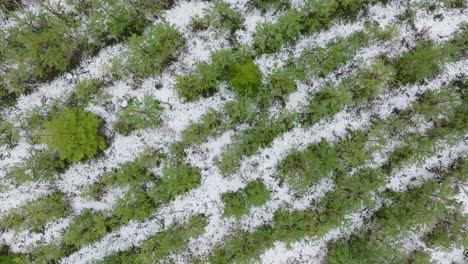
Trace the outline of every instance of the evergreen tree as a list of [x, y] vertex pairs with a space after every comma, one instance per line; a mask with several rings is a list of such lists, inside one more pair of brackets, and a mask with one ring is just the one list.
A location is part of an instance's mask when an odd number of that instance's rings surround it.
[[77, 162], [85, 158], [92, 158], [99, 150], [103, 150], [105, 147], [104, 139], [98, 134], [98, 130], [100, 123], [99, 119], [94, 114], [86, 112], [79, 108], [66, 108], [52, 114], [52, 119], [44, 123], [44, 131], [42, 135], [42, 141], [48, 145], [53, 150], [57, 151], [61, 159], [70, 162]]

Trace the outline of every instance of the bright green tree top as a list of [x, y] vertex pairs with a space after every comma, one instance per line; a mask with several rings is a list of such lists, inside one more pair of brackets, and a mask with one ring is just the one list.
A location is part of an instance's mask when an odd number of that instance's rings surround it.
[[90, 158], [94, 156], [98, 150], [103, 150], [105, 147], [104, 139], [98, 134], [98, 130], [100, 121], [94, 114], [85, 112], [85, 111], [79, 108], [66, 108], [61, 111], [52, 114], [52, 120], [44, 123], [44, 133], [41, 140], [48, 145], [52, 149], [58, 151], [59, 155], [62, 160], [66, 160], [70, 162], [77, 162], [85, 158]]

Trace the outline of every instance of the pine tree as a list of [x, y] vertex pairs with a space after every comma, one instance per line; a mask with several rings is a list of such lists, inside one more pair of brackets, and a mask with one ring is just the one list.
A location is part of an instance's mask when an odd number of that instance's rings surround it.
[[105, 147], [104, 139], [98, 134], [98, 130], [100, 123], [99, 119], [94, 114], [86, 112], [79, 108], [65, 108], [58, 112], [53, 112], [51, 120], [44, 123], [44, 130], [42, 136], [42, 141], [48, 145], [53, 150], [57, 151], [61, 159], [70, 162], [77, 162], [85, 158], [92, 158], [99, 150], [103, 150]]

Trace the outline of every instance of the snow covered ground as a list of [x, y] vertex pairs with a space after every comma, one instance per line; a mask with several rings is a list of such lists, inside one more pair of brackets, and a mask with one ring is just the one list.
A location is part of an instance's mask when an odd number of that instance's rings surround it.
[[[336, 114], [309, 127], [299, 125], [275, 138], [270, 147], [262, 148], [254, 155], [244, 157], [237, 172], [227, 177], [223, 176], [215, 161], [235, 136], [243, 133], [247, 126], [241, 124], [217, 137], [210, 137], [200, 145], [194, 145], [185, 150], [187, 163], [201, 170], [201, 185], [158, 209], [143, 221], [131, 221], [92, 243], [61, 259], [60, 263], [91, 263], [118, 252], [140, 245], [148, 238], [162, 231], [173, 223], [184, 221], [197, 214], [204, 214], [209, 219], [203, 234], [188, 241], [188, 250], [171, 254], [166, 258], [167, 262], [186, 263], [191, 257], [202, 258], [208, 257], [216, 246], [222, 243], [239, 228], [251, 232], [271, 221], [276, 211], [285, 207], [291, 210], [308, 210], [312, 201], [317, 201], [334, 188], [334, 180], [325, 177], [302, 197], [297, 197], [291, 187], [280, 183], [277, 177], [278, 164], [294, 150], [303, 150], [309, 145], [325, 139], [332, 145], [350, 131], [367, 129], [376, 118], [386, 119], [397, 110], [408, 109], [424, 91], [436, 91], [457, 77], [468, 73], [468, 59], [464, 58], [458, 61], [444, 63], [441, 72], [436, 77], [421, 84], [411, 84], [384, 93], [360, 107], [345, 107]], [[70, 211], [67, 216], [45, 224], [43, 232], [0, 230], [0, 244], [8, 246], [10, 251], [27, 254], [36, 246], [60, 242], [65, 228], [85, 209], [100, 211], [113, 209], [117, 199], [125, 194], [126, 189], [113, 188], [99, 201], [83, 196], [88, 187], [100, 180], [106, 170], [117, 169], [125, 163], [133, 161], [148, 147], [170, 153], [169, 146], [179, 141], [184, 130], [192, 123], [200, 122], [203, 115], [212, 109], [222, 111], [224, 105], [236, 99], [236, 95], [222, 83], [219, 91], [212, 96], [191, 102], [182, 100], [175, 91], [176, 76], [191, 73], [198, 62], [209, 62], [213, 51], [233, 47], [226, 36], [217, 37], [209, 30], [193, 32], [190, 25], [191, 17], [203, 14], [213, 3], [200, 1], [177, 1], [173, 7], [162, 14], [161, 18], [153, 23], [169, 22], [182, 32], [187, 43], [186, 47], [160, 75], [145, 79], [135, 90], [132, 82], [116, 81], [104, 90], [107, 105], [92, 102], [85, 108], [110, 125], [118, 119], [117, 114], [129, 100], [149, 95], [165, 105], [159, 127], [142, 129], [126, 136], [117, 134], [100, 157], [70, 165], [55, 183], [33, 182], [16, 185], [9, 180], [9, 171], [30, 155], [32, 149], [44, 149], [45, 145], [35, 144], [26, 138], [26, 131], [19, 130], [22, 138], [13, 149], [0, 145], [0, 218], [30, 201], [60, 190], [70, 203]], [[289, 95], [286, 104], [288, 110], [301, 113], [312, 96], [330, 82], [338, 84], [365, 66], [370, 65], [383, 55], [396, 59], [400, 54], [413, 48], [421, 37], [439, 43], [449, 40], [463, 23], [468, 23], [467, 8], [438, 8], [430, 13], [424, 8], [415, 8], [414, 27], [400, 21], [400, 17], [407, 9], [407, 4], [418, 6], [418, 1], [406, 1], [394, 0], [387, 4], [376, 4], [361, 14], [356, 21], [337, 21], [328, 28], [310, 35], [301, 36], [295, 43], [284, 45], [278, 53], [260, 55], [254, 60], [266, 77], [275, 69], [286, 65], [290, 57], [297, 57], [305, 49], [324, 47], [334, 40], [364, 29], [368, 21], [379, 23], [381, 28], [394, 24], [399, 34], [390, 41], [373, 43], [359, 50], [356, 55], [343, 66], [324, 77], [315, 77], [305, 83], [297, 80], [297, 91]], [[83, 60], [77, 68], [49, 82], [42, 84], [29, 94], [21, 95], [13, 106], [1, 110], [1, 118], [19, 127], [36, 107], [47, 113], [57, 101], [65, 101], [70, 97], [79, 81], [107, 76], [109, 62], [127, 48], [125, 42], [104, 48], [94, 57]], [[280, 241], [260, 255], [261, 263], [321, 263], [327, 254], [327, 243], [347, 236], [363, 226], [363, 219], [370, 217], [371, 212], [353, 214], [351, 227], [345, 231], [335, 228], [322, 237], [306, 237], [289, 245]], [[421, 165], [409, 165], [393, 173], [387, 188], [402, 192], [413, 183], [412, 178], [419, 176], [428, 179], [435, 176], [429, 168], [436, 166], [447, 167], [456, 159], [468, 153], [466, 140], [442, 150]], [[262, 206], [252, 208], [243, 218], [225, 217], [222, 194], [243, 189], [250, 181], [261, 179], [270, 193], [270, 200]], [[224, 1], [241, 13], [245, 20], [244, 28], [236, 32], [238, 43], [252, 45], [257, 23], [276, 22], [285, 11], [268, 10], [264, 12], [252, 5], [250, 1], [232, 0]], [[463, 250], [457, 247], [450, 251], [427, 248], [433, 260], [439, 263], [463, 263]], [[0, 29], [12, 27], [15, 23], [0, 14]], [[368, 165], [378, 167], [385, 163], [386, 157], [384, 152], [379, 161], [378, 157]], [[462, 191], [458, 198], [468, 209], [468, 197]], [[28, 1], [24, 8], [33, 11], [41, 7]], [[300, 8], [305, 1], [292, 1], [293, 8]], [[278, 111], [273, 107], [269, 110], [272, 116]], [[396, 147], [389, 142], [387, 152]], [[434, 13], [443, 18], [434, 20]]]

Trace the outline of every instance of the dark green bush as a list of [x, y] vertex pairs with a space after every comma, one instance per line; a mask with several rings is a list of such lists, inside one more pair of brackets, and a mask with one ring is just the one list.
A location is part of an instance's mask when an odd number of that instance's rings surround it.
[[99, 150], [103, 150], [105, 147], [104, 139], [98, 134], [98, 130], [100, 123], [99, 119], [94, 114], [85, 112], [85, 111], [79, 108], [65, 108], [57, 112], [52, 113], [52, 119], [44, 123], [44, 131], [42, 135], [42, 141], [48, 145], [50, 149], [57, 151], [61, 159], [70, 162], [77, 162], [85, 158], [92, 158]]
[[440, 72], [441, 69], [439, 64], [442, 55], [440, 50], [431, 42], [424, 42], [417, 45], [413, 50], [403, 53], [403, 55], [395, 61], [396, 80], [403, 84], [412, 83], [420, 83], [426, 79], [433, 77]]

